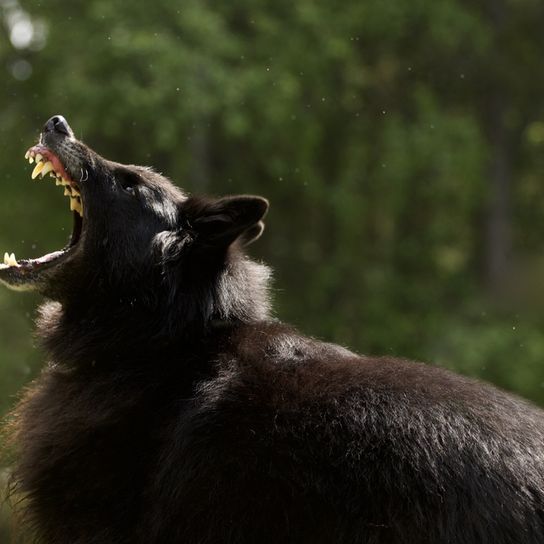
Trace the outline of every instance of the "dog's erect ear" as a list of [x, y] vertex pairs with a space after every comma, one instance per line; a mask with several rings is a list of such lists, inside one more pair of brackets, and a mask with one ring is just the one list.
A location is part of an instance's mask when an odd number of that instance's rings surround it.
[[191, 219], [191, 225], [204, 243], [216, 246], [228, 246], [238, 239], [242, 245], [246, 245], [257, 239], [265, 228], [261, 221], [269, 207], [268, 201], [260, 196], [244, 196], [226, 197], [201, 203], [196, 212]]
[[239, 237], [239, 241], [242, 246], [246, 246], [252, 243], [258, 239], [262, 234], [264, 230], [265, 226], [263, 222], [259, 221], [258, 223], [248, 229]]

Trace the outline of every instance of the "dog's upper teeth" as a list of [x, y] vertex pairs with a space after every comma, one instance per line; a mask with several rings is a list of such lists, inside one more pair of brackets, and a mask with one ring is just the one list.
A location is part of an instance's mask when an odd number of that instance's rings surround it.
[[[31, 179], [35, 179], [38, 175], [43, 169], [45, 165], [43, 162], [41, 162], [37, 161], [37, 163], [31, 175]], [[38, 156], [39, 155], [35, 156], [38, 157]]]
[[53, 170], [53, 166], [52, 162], [49, 161], [45, 163], [41, 171], [41, 174], [42, 178], [48, 173], [52, 171]]
[[82, 217], [83, 217], [82, 206], [80, 199], [76, 197], [71, 197], [70, 200], [70, 210], [73, 211], [77, 211], [78, 214]]
[[[46, 160], [44, 162], [44, 156], [31, 150], [25, 153], [25, 157], [31, 163], [36, 159], [36, 164], [31, 175], [32, 179], [36, 179], [40, 173], [42, 178], [49, 173], [50, 177], [54, 178], [56, 186], [64, 186], [64, 196], [70, 197], [70, 210], [78, 212], [83, 218], [83, 207], [79, 190], [68, 180], [63, 178], [62, 174], [55, 172], [53, 162]], [[18, 265], [14, 254], [5, 253], [4, 258], [4, 266], [9, 266]]]

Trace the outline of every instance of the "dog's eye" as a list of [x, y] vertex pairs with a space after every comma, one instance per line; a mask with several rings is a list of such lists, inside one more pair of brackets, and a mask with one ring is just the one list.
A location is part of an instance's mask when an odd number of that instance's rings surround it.
[[138, 174], [128, 169], [123, 168], [119, 170], [116, 174], [115, 179], [116, 184], [122, 191], [127, 193], [131, 195], [138, 195], [138, 187], [141, 181], [141, 180]]
[[126, 180], [126, 182], [121, 182], [120, 184], [124, 192], [132, 196], [136, 195], [138, 190], [136, 184], [131, 182], [131, 181]]

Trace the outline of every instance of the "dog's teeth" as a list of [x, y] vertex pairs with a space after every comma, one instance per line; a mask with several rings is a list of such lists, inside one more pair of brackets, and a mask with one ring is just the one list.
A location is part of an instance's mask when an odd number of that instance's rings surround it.
[[72, 196], [71, 191], [71, 189], [70, 188], [65, 186], [64, 192], [64, 196]]
[[43, 162], [37, 162], [37, 163], [31, 175], [31, 179], [35, 179], [45, 166]]
[[51, 178], [56, 179], [56, 176], [54, 172], [50, 172], [49, 175]]
[[55, 182], [56, 186], [58, 186], [62, 185], [61, 181], [57, 178], [56, 178]]
[[18, 264], [14, 253], [9, 254], [5, 251], [4, 258], [4, 265], [11, 266], [18, 266]]
[[70, 201], [70, 210], [73, 211], [77, 211], [78, 214], [82, 217], [83, 215], [81, 202], [76, 198], [71, 196]]
[[28, 160], [30, 156], [30, 152], [28, 150], [25, 154], [24, 158]]
[[42, 161], [43, 157], [41, 154], [37, 153], [35, 156], [36, 163], [37, 162], [38, 162]]
[[53, 171], [53, 164], [49, 161], [45, 163], [41, 172], [42, 177], [46, 175], [48, 173], [52, 171]]
[[31, 155], [28, 159], [28, 160], [31, 165], [34, 161], [33, 155], [32, 157]]

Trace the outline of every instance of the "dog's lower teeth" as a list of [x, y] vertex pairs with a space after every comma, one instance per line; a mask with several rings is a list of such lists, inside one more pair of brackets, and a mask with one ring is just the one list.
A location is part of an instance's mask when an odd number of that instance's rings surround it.
[[8, 266], [18, 266], [14, 253], [9, 254], [5, 251], [4, 258], [4, 264]]

